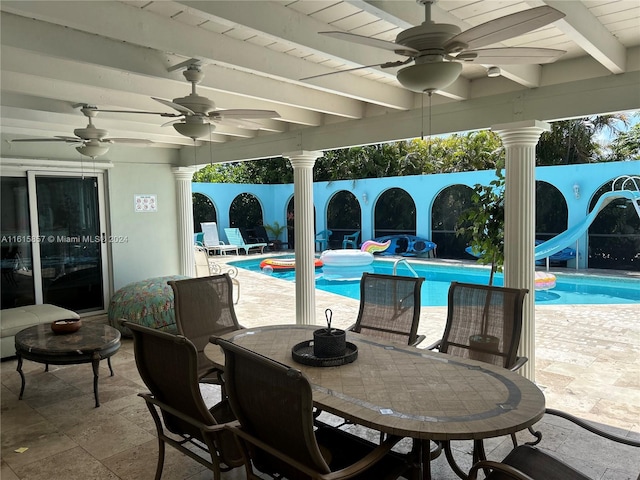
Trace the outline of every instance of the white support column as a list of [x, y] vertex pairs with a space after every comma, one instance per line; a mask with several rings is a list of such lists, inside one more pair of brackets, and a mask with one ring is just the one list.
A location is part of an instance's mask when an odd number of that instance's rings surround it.
[[172, 171], [176, 179], [176, 197], [178, 222], [177, 226], [178, 230], [178, 244], [180, 259], [180, 274], [185, 276], [194, 277], [195, 273], [194, 245], [193, 236], [194, 229], [193, 220], [192, 193], [192, 178], [195, 171], [194, 167], [173, 167]]
[[505, 147], [505, 219], [504, 286], [515, 288], [526, 288], [530, 291], [525, 297], [523, 311], [523, 326], [519, 352], [530, 359], [519, 371], [527, 378], [535, 382], [535, 268], [534, 257], [535, 235], [535, 148], [541, 134], [551, 128], [548, 123], [537, 121], [523, 121], [507, 124], [496, 125], [491, 128], [500, 136]]
[[295, 213], [294, 222], [295, 234], [296, 324], [315, 325], [315, 268], [314, 263], [315, 255], [314, 217], [313, 194], [313, 168], [316, 159], [323, 155], [321, 151], [299, 151], [283, 154], [284, 157], [290, 159], [294, 172], [294, 203]]

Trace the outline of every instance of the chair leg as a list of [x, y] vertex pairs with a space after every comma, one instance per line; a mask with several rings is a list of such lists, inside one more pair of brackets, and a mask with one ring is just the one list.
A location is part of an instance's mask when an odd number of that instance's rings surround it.
[[158, 458], [156, 471], [155, 480], [161, 480], [163, 469], [164, 460], [165, 454], [165, 445], [162, 439], [158, 437]]

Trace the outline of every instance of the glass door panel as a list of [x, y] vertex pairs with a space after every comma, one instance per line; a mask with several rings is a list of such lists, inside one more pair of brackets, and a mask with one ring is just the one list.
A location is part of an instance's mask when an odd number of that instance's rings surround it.
[[2, 309], [35, 304], [35, 296], [32, 253], [32, 245], [35, 239], [30, 232], [30, 225], [27, 177], [7, 177], [0, 178], [1, 210], [0, 222], [1, 248], [1, 263], [2, 275], [0, 279], [1, 305]]
[[99, 202], [99, 185], [98, 178], [91, 176], [72, 176], [36, 175], [35, 182], [37, 205], [37, 223], [38, 237], [43, 240], [38, 242], [43, 303], [50, 303], [79, 312], [105, 309], [103, 254], [103, 240]]

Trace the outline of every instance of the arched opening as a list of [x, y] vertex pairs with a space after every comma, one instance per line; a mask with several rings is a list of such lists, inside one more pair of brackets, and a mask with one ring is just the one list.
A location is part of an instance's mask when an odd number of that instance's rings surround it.
[[[329, 248], [342, 248], [342, 243], [344, 236], [361, 230], [361, 208], [354, 194], [348, 191], [343, 190], [336, 193], [330, 200], [327, 207], [327, 228], [333, 232], [329, 240]], [[358, 242], [363, 242], [361, 237]]]
[[210, 198], [203, 194], [199, 193], [193, 193], [192, 196], [193, 211], [194, 233], [199, 233], [202, 231], [201, 227], [201, 223], [206, 222], [217, 222], [217, 213], [214, 205]]
[[[589, 228], [588, 233], [588, 244], [589, 248], [588, 267], [593, 268], [628, 270], [640, 271], [640, 217], [629, 199], [619, 198], [611, 201], [597, 216]], [[612, 185], [613, 181], [609, 181], [598, 189], [591, 200], [589, 206], [589, 211], [593, 210], [598, 200], [604, 193], [612, 191]]]
[[230, 207], [229, 214], [230, 226], [239, 228], [246, 242], [254, 243], [257, 242], [253, 229], [256, 225], [263, 225], [263, 213], [261, 204], [253, 194], [247, 193], [242, 193], [235, 197]]
[[416, 235], [416, 208], [415, 203], [412, 198], [405, 190], [398, 188], [392, 188], [382, 193], [376, 201], [374, 208], [374, 239], [382, 236], [402, 234]]
[[472, 204], [471, 198], [473, 194], [473, 189], [465, 185], [458, 184], [449, 186], [440, 191], [434, 200], [431, 217], [432, 231], [430, 240], [437, 244], [438, 257], [442, 258], [461, 259], [468, 259], [472, 257], [464, 251], [467, 245], [466, 237], [456, 235], [457, 229], [464, 226], [459, 224], [460, 215], [468, 209]]

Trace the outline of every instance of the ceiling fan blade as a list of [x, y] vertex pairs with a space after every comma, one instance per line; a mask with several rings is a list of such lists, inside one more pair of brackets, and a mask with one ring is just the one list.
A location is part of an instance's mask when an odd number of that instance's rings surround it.
[[332, 75], [337, 74], [369, 68], [379, 67], [383, 68], [387, 68], [398, 67], [404, 65], [413, 61], [413, 58], [409, 58], [403, 61], [386, 62], [381, 64], [376, 64], [356, 67], [343, 70], [335, 71], [317, 75], [306, 77], [299, 79], [301, 81]]
[[179, 117], [183, 114], [175, 113], [157, 112], [149, 111], [127, 110], [123, 110], [101, 109], [97, 109], [95, 110], [100, 112], [115, 113], [125, 113], [142, 114], [146, 114], [159, 115], [163, 117]]
[[228, 110], [222, 110], [208, 113], [211, 118], [220, 117], [226, 119], [226, 118], [249, 119], [264, 119], [281, 118], [277, 111], [271, 110], [247, 109], [230, 109]]
[[163, 127], [174, 125], [174, 124], [183, 122], [185, 120], [182, 118], [178, 118], [165, 123], [160, 126]]
[[196, 115], [194, 111], [188, 108], [174, 102], [160, 98], [152, 97], [152, 99], [172, 108], [184, 114], [192, 115]]
[[223, 125], [233, 126], [250, 130], [258, 130], [265, 127], [264, 126], [256, 122], [242, 118], [230, 117], [214, 117], [210, 119], [215, 123]]
[[11, 143], [18, 142], [54, 142], [77, 143], [83, 143], [85, 140], [75, 137], [71, 137], [57, 136], [52, 138], [42, 138], [20, 139], [14, 139], [10, 140]]
[[153, 145], [155, 142], [146, 139], [126, 138], [108, 138], [103, 140], [103, 142], [131, 145], [132, 146], [146, 146]]
[[388, 41], [340, 31], [326, 31], [324, 32], [319, 32], [320, 34], [347, 41], [373, 47], [392, 51], [400, 55], [409, 56], [416, 55], [420, 53], [418, 50]]
[[451, 58], [466, 63], [479, 63], [489, 65], [539, 64], [552, 63], [566, 52], [561, 50], [542, 48], [514, 47], [506, 47], [504, 48], [494, 48], [474, 50], [465, 50], [458, 55]]
[[467, 49], [474, 49], [501, 42], [508, 39], [519, 36], [563, 18], [565, 14], [549, 6], [541, 6], [498, 18], [471, 28], [451, 38], [445, 45], [445, 52], [450, 53]]

